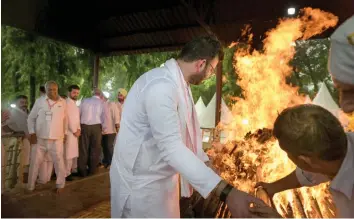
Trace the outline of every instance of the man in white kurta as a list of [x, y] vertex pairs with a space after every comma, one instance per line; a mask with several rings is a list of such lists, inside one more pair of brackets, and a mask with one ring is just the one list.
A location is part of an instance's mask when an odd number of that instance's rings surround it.
[[68, 128], [68, 132], [66, 137], [64, 154], [66, 169], [66, 176], [67, 174], [66, 180], [71, 181], [72, 179], [71, 175], [72, 169], [76, 168], [77, 157], [79, 156], [78, 141], [81, 132], [80, 123], [80, 111], [76, 103], [78, 97], [80, 93], [80, 88], [76, 85], [70, 85], [68, 93], [68, 97], [66, 100], [67, 106]]
[[[186, 45], [182, 50], [178, 60], [172, 59], [167, 61], [163, 68], [156, 68], [142, 75], [134, 84], [130, 90], [124, 103], [124, 107], [110, 171], [111, 189], [111, 217], [163, 217], [168, 218], [180, 216], [179, 201], [179, 178], [181, 178], [181, 196], [190, 197], [194, 187], [205, 199], [216, 187], [216, 194], [219, 195], [219, 190], [225, 191], [226, 185], [214, 171], [205, 164], [208, 159], [202, 148], [201, 134], [195, 111], [189, 83], [198, 84], [213, 73], [218, 61], [218, 54], [221, 48], [220, 42], [209, 36], [197, 38]], [[235, 189], [230, 189], [226, 201], [234, 217], [240, 216], [247, 217], [248, 213], [247, 207], [250, 200], [255, 201], [252, 197]]]
[[58, 85], [53, 81], [46, 82], [46, 91], [47, 95], [46, 97], [37, 99], [32, 109], [28, 118], [28, 127], [32, 146], [30, 167], [29, 171], [28, 190], [34, 190], [35, 186], [35, 182], [38, 175], [38, 171], [41, 164], [42, 164], [47, 153], [49, 154], [54, 164], [55, 173], [57, 178], [56, 182], [57, 192], [59, 192], [65, 187], [65, 176], [66, 178], [65, 166], [63, 156], [63, 143], [64, 137], [67, 132], [67, 112], [66, 101], [59, 97], [58, 92]]
[[20, 167], [19, 169], [18, 167], [18, 176], [21, 183], [22, 183], [24, 178], [25, 182], [26, 182], [28, 178], [28, 171], [30, 159], [30, 149], [29, 134], [27, 126], [28, 112], [28, 100], [27, 96], [21, 95], [20, 95], [16, 97], [16, 105], [11, 111], [10, 117], [6, 122], [7, 127], [12, 131], [17, 132], [21, 132], [25, 134], [21, 150]]

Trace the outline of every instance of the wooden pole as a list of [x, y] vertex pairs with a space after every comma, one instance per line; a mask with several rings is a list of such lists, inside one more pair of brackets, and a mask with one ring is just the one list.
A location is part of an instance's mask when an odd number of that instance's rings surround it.
[[100, 59], [98, 55], [96, 55], [94, 56], [93, 65], [93, 88], [97, 88], [99, 83], [99, 61]]
[[216, 109], [215, 114], [215, 125], [216, 127], [219, 123], [221, 118], [221, 107], [222, 89], [222, 61], [221, 59], [217, 67], [216, 80]]

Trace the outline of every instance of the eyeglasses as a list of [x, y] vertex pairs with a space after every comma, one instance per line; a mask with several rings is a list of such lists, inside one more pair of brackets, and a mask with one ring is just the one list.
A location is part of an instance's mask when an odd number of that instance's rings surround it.
[[206, 79], [214, 75], [215, 73], [216, 75], [216, 71], [215, 67], [214, 67], [210, 64], [209, 63], [210, 68], [209, 71], [206, 72], [206, 78], [205, 76]]

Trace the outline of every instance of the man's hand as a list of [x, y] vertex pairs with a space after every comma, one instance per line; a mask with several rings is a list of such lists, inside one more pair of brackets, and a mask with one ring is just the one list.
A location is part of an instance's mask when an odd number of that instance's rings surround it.
[[37, 144], [37, 139], [36, 134], [31, 134], [30, 137], [30, 141], [31, 145], [36, 144]]
[[1, 111], [1, 121], [2, 123], [9, 119], [10, 117], [10, 111], [8, 110], [5, 110]]
[[73, 133], [75, 137], [77, 137], [78, 138], [81, 134], [81, 130], [78, 129], [77, 132]]
[[119, 132], [120, 126], [120, 124], [115, 124], [115, 125], [117, 132]]
[[254, 218], [282, 218], [282, 217], [274, 208], [270, 207], [264, 203], [263, 202], [260, 204], [251, 204], [253, 205], [249, 206], [249, 210], [251, 213], [251, 217]]
[[269, 197], [270, 198], [272, 199], [274, 195], [275, 194], [281, 191], [281, 190], [278, 189], [275, 184], [271, 183], [259, 182], [255, 185], [255, 188], [260, 187], [262, 187], [267, 193]]
[[263, 201], [253, 196], [246, 193], [233, 188], [229, 194], [226, 200], [226, 202], [227, 206], [230, 211], [233, 218], [250, 218], [252, 215], [249, 209], [250, 204], [253, 203], [257, 205], [261, 205]]

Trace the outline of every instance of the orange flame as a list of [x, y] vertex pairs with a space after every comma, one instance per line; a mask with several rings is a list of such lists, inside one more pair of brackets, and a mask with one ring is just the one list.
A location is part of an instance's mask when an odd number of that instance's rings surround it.
[[[305, 97], [298, 95], [298, 88], [286, 84], [286, 77], [292, 74], [292, 68], [288, 63], [295, 55], [294, 41], [302, 39], [307, 39], [337, 24], [338, 18], [332, 14], [318, 9], [304, 8], [301, 17], [295, 18], [281, 19], [276, 28], [267, 32], [264, 42], [263, 52], [257, 51], [251, 52], [247, 49], [237, 49], [234, 57], [235, 61], [234, 66], [239, 77], [238, 85], [243, 89], [244, 99], [237, 97], [237, 103], [232, 106], [233, 121], [229, 124], [221, 127], [227, 134], [229, 142], [226, 147], [233, 147], [232, 141], [244, 139], [245, 134], [263, 128], [271, 128], [278, 114], [287, 107], [304, 103]], [[240, 144], [235, 151], [241, 155], [236, 159], [241, 159], [245, 169], [257, 166], [257, 178], [242, 178], [246, 173], [238, 173], [235, 155], [223, 154], [221, 159], [224, 164], [228, 166], [228, 171], [221, 172], [221, 176], [243, 191], [251, 192], [256, 181], [273, 182], [287, 175], [295, 169], [295, 165], [289, 160], [286, 153], [280, 149], [275, 140], [262, 144], [255, 141]], [[326, 213], [324, 197], [329, 197], [326, 183], [317, 187], [300, 189], [295, 191], [286, 191], [275, 195], [274, 201], [279, 213], [286, 217], [286, 208], [290, 204], [295, 211], [292, 216], [299, 217], [320, 217], [331, 217], [330, 213]], [[298, 193], [303, 199], [304, 211], [306, 215], [302, 215], [296, 204]], [[320, 206], [316, 214], [311, 200], [316, 198]]]

